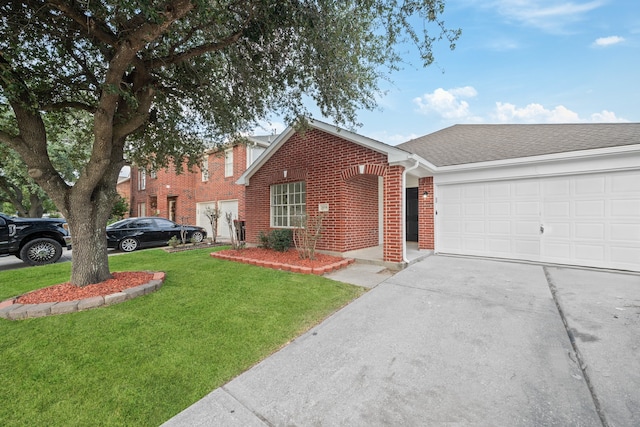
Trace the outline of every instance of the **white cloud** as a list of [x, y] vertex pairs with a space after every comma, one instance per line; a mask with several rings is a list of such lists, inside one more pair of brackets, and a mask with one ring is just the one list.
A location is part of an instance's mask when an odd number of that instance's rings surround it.
[[624, 42], [626, 40], [622, 37], [618, 36], [609, 36], [607, 37], [603, 37], [599, 38], [594, 41], [593, 46], [602, 47], [606, 47]]
[[496, 102], [496, 108], [492, 115], [493, 119], [501, 123], [568, 123], [605, 122], [609, 123], [618, 122], [625, 122], [629, 121], [623, 118], [616, 117], [615, 113], [605, 110], [599, 113], [594, 113], [587, 119], [580, 118], [579, 114], [561, 105], [557, 106], [552, 109], [546, 109], [541, 104], [533, 103], [521, 108], [516, 107], [514, 104], [508, 103]]
[[555, 33], [564, 31], [569, 24], [582, 20], [585, 14], [604, 5], [603, 1], [576, 2], [568, 1], [560, 3], [556, 0], [497, 0], [490, 3], [499, 13], [508, 19], [518, 21], [526, 25], [542, 29], [542, 30]]
[[420, 135], [414, 133], [406, 134], [391, 134], [385, 131], [377, 132], [370, 134], [366, 135], [375, 140], [380, 141], [393, 146], [406, 142], [419, 137]]
[[591, 122], [605, 123], [628, 122], [629, 120], [622, 118], [616, 117], [615, 113], [605, 110], [599, 113], [595, 113], [591, 114], [590, 119]]
[[438, 114], [445, 119], [454, 119], [460, 121], [477, 120], [472, 115], [469, 108], [469, 103], [463, 99], [473, 98], [477, 95], [477, 91], [472, 86], [466, 86], [446, 90], [442, 88], [438, 88], [434, 92], [425, 94], [420, 97], [414, 98], [413, 102], [418, 106], [418, 111], [422, 114], [428, 115], [432, 113]]

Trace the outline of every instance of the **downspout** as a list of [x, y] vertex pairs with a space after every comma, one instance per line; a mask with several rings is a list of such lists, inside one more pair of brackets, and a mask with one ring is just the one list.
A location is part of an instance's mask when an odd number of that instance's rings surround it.
[[405, 169], [402, 174], [402, 238], [403, 245], [402, 254], [402, 258], [404, 263], [408, 265], [409, 261], [406, 254], [407, 253], [406, 240], [406, 176], [407, 172], [411, 171], [419, 167], [419, 161], [413, 157], [413, 154], [408, 157], [415, 160], [415, 165], [411, 167]]

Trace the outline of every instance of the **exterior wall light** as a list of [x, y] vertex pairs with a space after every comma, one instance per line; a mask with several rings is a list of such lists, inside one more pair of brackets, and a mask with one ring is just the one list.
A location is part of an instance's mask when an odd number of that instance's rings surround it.
[[426, 200], [428, 196], [428, 192], [426, 191], [424, 191], [422, 196], [424, 200], [425, 199]]

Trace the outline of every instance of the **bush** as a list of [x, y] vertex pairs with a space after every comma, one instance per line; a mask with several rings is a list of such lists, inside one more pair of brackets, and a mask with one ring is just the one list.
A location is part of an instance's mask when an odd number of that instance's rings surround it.
[[258, 237], [259, 241], [258, 247], [267, 249], [271, 249], [282, 252], [286, 251], [291, 247], [293, 243], [293, 239], [292, 230], [288, 229], [275, 229], [267, 234], [260, 232]]
[[270, 243], [270, 236], [264, 232], [260, 230], [258, 238], [259, 242], [257, 246], [260, 248], [269, 249], [271, 248]]
[[175, 248], [179, 245], [179, 241], [175, 235], [171, 237], [171, 238], [167, 243], [170, 247]]

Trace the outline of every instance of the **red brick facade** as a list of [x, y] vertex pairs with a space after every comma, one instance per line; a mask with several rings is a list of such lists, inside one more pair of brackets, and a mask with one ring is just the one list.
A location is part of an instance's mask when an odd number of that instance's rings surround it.
[[[402, 262], [404, 237], [403, 198], [404, 191], [402, 179], [404, 166], [389, 166], [387, 155], [318, 129], [311, 129], [302, 134], [296, 133], [283, 143], [262, 166], [251, 175], [246, 190], [246, 216], [247, 242], [258, 243], [258, 234], [271, 231], [270, 193], [272, 185], [302, 181], [306, 182], [306, 213], [312, 217], [318, 215], [320, 205], [328, 206], [328, 212], [324, 213], [323, 234], [316, 249], [342, 252], [379, 245], [381, 232], [383, 244], [384, 259], [393, 262]], [[379, 177], [383, 177], [384, 203], [379, 202]], [[431, 223], [423, 228], [433, 230], [433, 215], [421, 217]], [[433, 236], [425, 236], [424, 246], [433, 246]], [[380, 216], [379, 207], [383, 205], [383, 231], [379, 226]], [[421, 210], [421, 215], [429, 213]]]
[[214, 202], [224, 200], [238, 200], [238, 206], [239, 220], [244, 218], [244, 187], [235, 183], [241, 174], [246, 170], [247, 160], [247, 147], [243, 145], [238, 145], [233, 148], [233, 175], [225, 178], [225, 163], [224, 152], [215, 152], [208, 154], [208, 179], [203, 181], [203, 175], [199, 168], [192, 172], [187, 171], [185, 166], [183, 174], [177, 174], [172, 167], [167, 170], [159, 170], [154, 177], [146, 172], [145, 189], [140, 189], [140, 170], [133, 166], [131, 170], [131, 195], [130, 206], [131, 216], [141, 216], [141, 203], [145, 206], [145, 214], [149, 216], [157, 215], [161, 217], [170, 218], [177, 222], [192, 224], [197, 224], [197, 204], [204, 202]]

